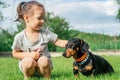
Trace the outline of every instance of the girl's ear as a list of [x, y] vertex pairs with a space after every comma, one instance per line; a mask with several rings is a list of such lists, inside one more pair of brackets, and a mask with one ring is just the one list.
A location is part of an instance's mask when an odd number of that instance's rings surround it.
[[24, 21], [26, 22], [30, 21], [28, 19], [28, 15], [26, 14], [24, 14], [23, 17]]

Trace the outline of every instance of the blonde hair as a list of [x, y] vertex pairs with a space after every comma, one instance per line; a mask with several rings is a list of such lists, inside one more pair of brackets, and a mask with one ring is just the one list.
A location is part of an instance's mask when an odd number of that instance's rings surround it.
[[25, 20], [23, 18], [23, 16], [24, 14], [29, 13], [33, 6], [34, 5], [36, 5], [42, 8], [43, 8], [44, 12], [45, 10], [44, 6], [40, 3], [36, 1], [30, 1], [28, 2], [23, 2], [19, 3], [18, 7], [17, 8], [17, 17], [15, 21]]

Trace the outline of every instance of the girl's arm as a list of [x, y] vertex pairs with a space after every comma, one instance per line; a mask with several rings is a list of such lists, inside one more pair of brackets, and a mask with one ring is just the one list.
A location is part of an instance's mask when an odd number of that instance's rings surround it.
[[33, 52], [25, 52], [13, 50], [12, 53], [13, 57], [19, 59], [23, 59], [25, 57], [31, 57], [35, 59], [36, 61], [40, 56], [40, 52], [39, 54], [40, 50], [39, 48], [37, 51]]
[[57, 39], [54, 44], [59, 47], [65, 48], [66, 45], [68, 41], [66, 40]]
[[20, 59], [24, 59], [22, 58], [29, 56], [29, 54], [28, 56], [29, 52], [24, 52], [13, 50], [12, 49], [12, 54], [14, 58]]

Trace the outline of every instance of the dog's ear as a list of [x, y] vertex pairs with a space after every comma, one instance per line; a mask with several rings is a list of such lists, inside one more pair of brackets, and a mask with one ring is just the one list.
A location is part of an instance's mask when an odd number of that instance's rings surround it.
[[80, 40], [80, 45], [81, 43], [80, 48], [81, 46], [81, 52], [84, 53], [89, 51], [89, 47], [88, 43], [82, 40]]

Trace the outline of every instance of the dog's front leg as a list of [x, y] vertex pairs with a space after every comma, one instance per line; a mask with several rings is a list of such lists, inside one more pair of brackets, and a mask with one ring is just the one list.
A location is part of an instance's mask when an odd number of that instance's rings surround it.
[[[74, 73], [74, 75], [76, 78], [78, 78], [79, 73], [78, 70], [76, 70], [75, 68], [73, 68], [73, 73]], [[74, 66], [75, 67], [75, 66]]]
[[73, 72], [75, 77], [77, 78], [79, 75], [78, 67], [75, 63], [74, 61], [73, 66]]

